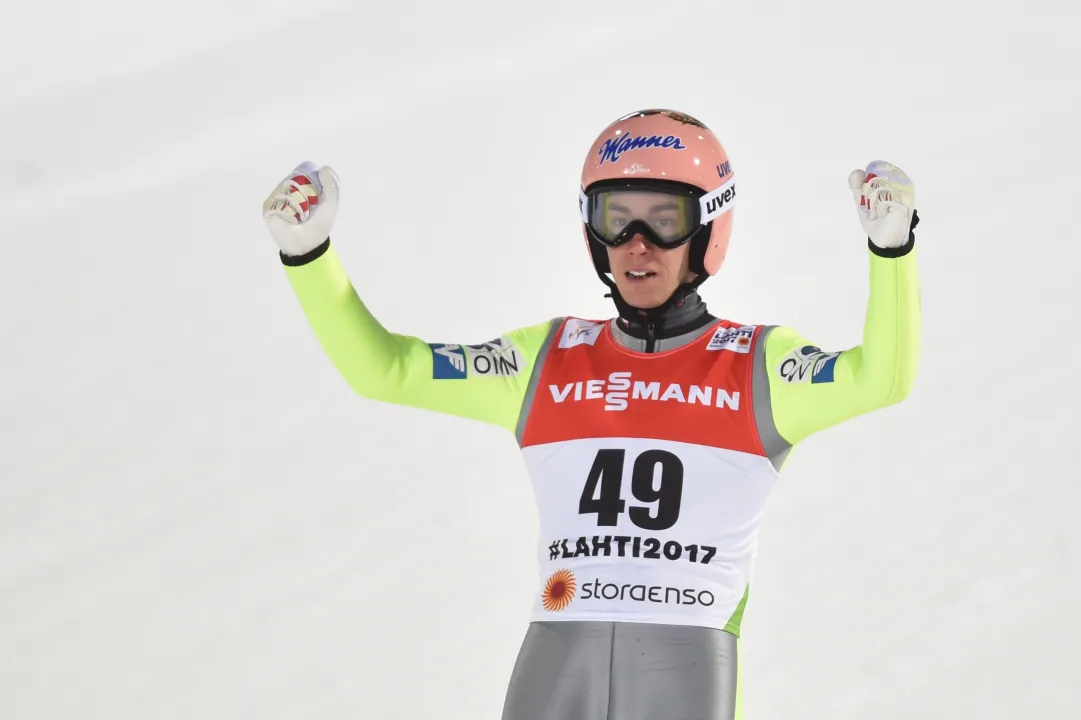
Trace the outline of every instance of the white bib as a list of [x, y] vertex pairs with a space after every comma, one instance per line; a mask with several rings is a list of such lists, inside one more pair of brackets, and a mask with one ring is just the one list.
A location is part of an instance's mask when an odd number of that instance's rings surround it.
[[522, 452], [532, 479], [540, 521], [538, 548], [541, 581], [532, 617], [540, 621], [587, 620], [645, 622], [702, 626], [737, 631], [754, 561], [758, 528], [778, 475], [758, 441], [751, 400], [751, 353], [710, 344], [711, 334], [683, 348], [655, 355], [642, 355], [617, 347], [606, 328], [594, 342], [552, 349], [545, 362], [523, 436]]

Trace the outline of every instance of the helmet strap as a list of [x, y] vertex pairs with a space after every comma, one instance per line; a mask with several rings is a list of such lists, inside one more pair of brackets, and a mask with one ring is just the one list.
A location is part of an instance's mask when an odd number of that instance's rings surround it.
[[[634, 335], [636, 329], [644, 331], [657, 337], [666, 336], [674, 329], [700, 325], [703, 320], [712, 319], [701, 300], [697, 295], [697, 289], [708, 276], [700, 274], [694, 280], [680, 284], [663, 304], [650, 308], [639, 308], [630, 304], [622, 297], [614, 280], [598, 270], [597, 274], [610, 290], [605, 296], [613, 301], [625, 330]], [[677, 312], [689, 302], [701, 307], [701, 313], [691, 316], [686, 313]]]
[[695, 274], [695, 279], [680, 284], [663, 304], [655, 307], [643, 309], [630, 305], [620, 294], [616, 282], [606, 274], [611, 271], [606, 248], [592, 237], [589, 238], [589, 247], [596, 273], [600, 279], [611, 291], [604, 296], [613, 300], [620, 318], [632, 325], [651, 325], [657, 330], [664, 329], [673, 311], [680, 307], [696, 294], [697, 290], [709, 277], [704, 268], [704, 259], [710, 238], [711, 226], [706, 224], [689, 241], [689, 270]]

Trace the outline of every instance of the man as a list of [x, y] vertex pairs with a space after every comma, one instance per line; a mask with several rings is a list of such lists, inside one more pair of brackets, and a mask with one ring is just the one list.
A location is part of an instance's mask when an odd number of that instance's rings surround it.
[[541, 575], [533, 615], [507, 692], [503, 720], [731, 720], [741, 715], [737, 651], [759, 526], [782, 465], [792, 447], [817, 431], [904, 399], [913, 383], [918, 358], [920, 314], [913, 231], [917, 221], [912, 183], [897, 167], [879, 161], [850, 174], [849, 183], [869, 243], [870, 293], [862, 344], [842, 352], [824, 352], [792, 329], [720, 320], [708, 312], [696, 289], [722, 266], [732, 231], [736, 176], [723, 147], [711, 131], [693, 117], [672, 110], [644, 110], [617, 119], [596, 138], [584, 164], [579, 200], [586, 243], [598, 275], [609, 288], [618, 313], [615, 319], [557, 318], [472, 345], [433, 343], [387, 331], [364, 307], [328, 240], [339, 202], [338, 181], [330, 168], [303, 164], [265, 200], [264, 215], [295, 293], [319, 342], [346, 381], [362, 397], [441, 412], [499, 425], [516, 436], [533, 481], [541, 531], [537, 547]]

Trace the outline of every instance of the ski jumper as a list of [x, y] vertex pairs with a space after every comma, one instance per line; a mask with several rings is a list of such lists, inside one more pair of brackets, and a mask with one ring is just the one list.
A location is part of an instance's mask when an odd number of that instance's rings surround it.
[[563, 317], [507, 332], [486, 343], [434, 343], [385, 330], [360, 300], [328, 241], [304, 258], [282, 257], [289, 279], [311, 327], [332, 363], [357, 394], [370, 399], [449, 414], [503, 427], [517, 439], [532, 481], [541, 529], [536, 548], [539, 571], [532, 616], [507, 692], [503, 720], [653, 720], [657, 718], [735, 720], [741, 717], [738, 641], [756, 554], [758, 528], [784, 462], [793, 447], [811, 435], [846, 420], [901, 401], [913, 385], [919, 351], [920, 307], [913, 237], [902, 249], [883, 251], [869, 245], [870, 292], [861, 344], [843, 351], [824, 351], [791, 328], [711, 318], [684, 334], [654, 340], [625, 333], [620, 321]]

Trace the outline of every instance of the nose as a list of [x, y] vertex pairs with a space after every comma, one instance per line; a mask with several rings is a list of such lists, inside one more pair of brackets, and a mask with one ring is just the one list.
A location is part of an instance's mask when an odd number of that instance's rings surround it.
[[642, 254], [651, 251], [651, 245], [641, 233], [636, 233], [627, 244], [626, 247], [628, 252], [638, 254]]

